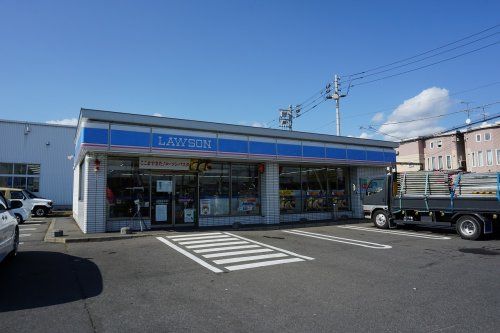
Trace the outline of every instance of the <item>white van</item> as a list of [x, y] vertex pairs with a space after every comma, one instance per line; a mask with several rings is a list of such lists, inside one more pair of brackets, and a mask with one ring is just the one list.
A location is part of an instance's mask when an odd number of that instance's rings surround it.
[[14, 201], [21, 201], [26, 208], [31, 211], [31, 213], [38, 217], [42, 217], [47, 215], [52, 211], [53, 203], [51, 200], [40, 198], [31, 192], [27, 190], [23, 189], [9, 188], [0, 187], [0, 193], [2, 193], [6, 199]]

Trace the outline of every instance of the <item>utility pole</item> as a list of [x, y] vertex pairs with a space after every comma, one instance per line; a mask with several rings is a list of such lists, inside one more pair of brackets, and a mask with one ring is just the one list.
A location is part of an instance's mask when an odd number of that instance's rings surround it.
[[348, 95], [343, 95], [341, 94], [340, 81], [340, 77], [336, 74], [334, 77], [334, 91], [332, 95], [327, 95], [326, 98], [335, 100], [336, 104], [336, 135], [339, 136], [341, 135], [340, 124], [340, 98], [346, 97]]
[[283, 129], [287, 129], [292, 132], [293, 118], [293, 109], [291, 104], [288, 109], [279, 109], [279, 123], [281, 128]]

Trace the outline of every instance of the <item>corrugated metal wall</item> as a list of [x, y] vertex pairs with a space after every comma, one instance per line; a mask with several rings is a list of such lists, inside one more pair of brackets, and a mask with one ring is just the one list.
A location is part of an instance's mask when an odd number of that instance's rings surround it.
[[[51, 125], [4, 121], [0, 120], [0, 162], [23, 163], [36, 163], [41, 165], [40, 184], [40, 196], [53, 200], [56, 206], [72, 206], [73, 160], [68, 159], [68, 156], [74, 154], [74, 145], [73, 141], [76, 131], [76, 127], [57, 126]], [[28, 124], [29, 132], [25, 131]]]

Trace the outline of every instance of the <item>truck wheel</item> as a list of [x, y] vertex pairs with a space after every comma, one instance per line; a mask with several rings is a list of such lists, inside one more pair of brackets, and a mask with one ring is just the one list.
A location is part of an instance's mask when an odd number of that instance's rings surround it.
[[472, 240], [476, 240], [480, 238], [482, 234], [482, 230], [481, 223], [474, 216], [466, 215], [459, 218], [456, 223], [456, 228], [457, 232], [463, 239]]
[[390, 228], [389, 227], [389, 218], [388, 213], [382, 210], [378, 210], [373, 213], [372, 220], [374, 224], [377, 228], [386, 229]]
[[42, 207], [35, 207], [34, 211], [34, 215], [38, 217], [43, 217], [47, 215], [47, 212], [46, 208]]

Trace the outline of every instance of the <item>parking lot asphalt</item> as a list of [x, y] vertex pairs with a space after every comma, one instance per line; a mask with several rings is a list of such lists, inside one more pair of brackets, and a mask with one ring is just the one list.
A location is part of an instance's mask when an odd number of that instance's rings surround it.
[[120, 331], [205, 332], [225, 331], [236, 332], [303, 332], [307, 331], [328, 332], [496, 332], [500, 326], [500, 236], [477, 242], [462, 240], [453, 231], [441, 231], [401, 229], [385, 231], [373, 228], [370, 223], [356, 225], [315, 227], [261, 231], [197, 231], [156, 238], [150, 237], [98, 243], [51, 244], [35, 241], [23, 245], [17, 258], [0, 266], [0, 321], [3, 332], [36, 331], [116, 332]]

